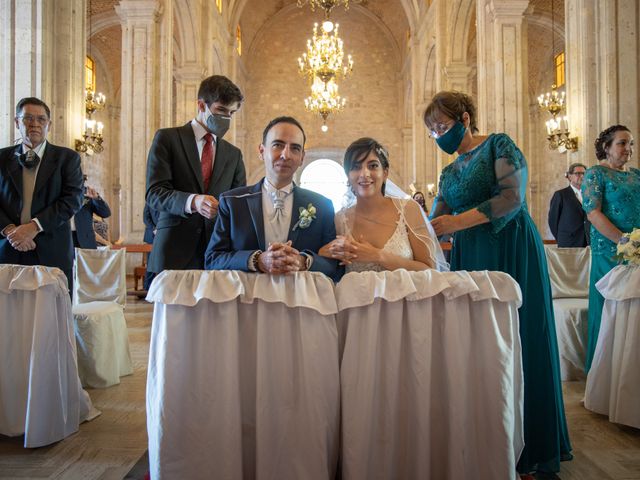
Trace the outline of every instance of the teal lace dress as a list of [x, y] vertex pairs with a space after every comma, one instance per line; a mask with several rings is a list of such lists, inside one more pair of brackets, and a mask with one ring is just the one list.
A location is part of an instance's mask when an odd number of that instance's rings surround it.
[[451, 270], [494, 270], [508, 273], [520, 284], [524, 301], [519, 311], [524, 380], [524, 433], [525, 447], [518, 463], [518, 471], [525, 474], [533, 471], [556, 472], [560, 470], [560, 460], [572, 459], [562, 395], [557, 342], [550, 286], [543, 244], [525, 203], [525, 191], [527, 179], [527, 165], [524, 156], [506, 134], [492, 134], [476, 148], [460, 156], [443, 170], [440, 180], [439, 193], [432, 215], [457, 214], [476, 208], [488, 218], [490, 222], [455, 233], [451, 259]]
[[[586, 171], [582, 186], [583, 204], [584, 210], [588, 213], [598, 208], [614, 225], [624, 233], [628, 233], [634, 228], [640, 228], [640, 170], [631, 167], [628, 171], [620, 171], [599, 165], [595, 165]], [[614, 257], [616, 253], [616, 244], [603, 235], [592, 225], [591, 230], [591, 246], [592, 254], [589, 291], [588, 324], [588, 341], [585, 365], [586, 371], [590, 368], [597, 342], [600, 326], [604, 300], [601, 294], [596, 289], [595, 284], [613, 268], [618, 264]]]

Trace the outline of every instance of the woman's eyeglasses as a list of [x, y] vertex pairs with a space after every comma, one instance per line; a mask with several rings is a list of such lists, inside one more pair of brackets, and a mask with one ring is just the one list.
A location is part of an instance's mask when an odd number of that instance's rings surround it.
[[429, 131], [430, 137], [436, 139], [440, 138], [444, 135], [455, 125], [455, 121], [453, 120], [447, 123], [439, 123], [434, 125]]

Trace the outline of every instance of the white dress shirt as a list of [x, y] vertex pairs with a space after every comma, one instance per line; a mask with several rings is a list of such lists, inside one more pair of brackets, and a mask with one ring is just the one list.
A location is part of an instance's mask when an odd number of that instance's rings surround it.
[[578, 189], [571, 184], [570, 185], [581, 205], [583, 203], [582, 199], [582, 195], [580, 189]]

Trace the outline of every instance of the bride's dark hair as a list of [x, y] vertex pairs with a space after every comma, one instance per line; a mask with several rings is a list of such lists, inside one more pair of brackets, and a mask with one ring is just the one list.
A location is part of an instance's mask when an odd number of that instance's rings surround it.
[[[389, 155], [386, 149], [378, 142], [374, 139], [369, 137], [364, 137], [355, 141], [346, 149], [343, 161], [343, 168], [348, 177], [350, 171], [354, 168], [354, 165], [361, 162], [372, 152], [374, 152], [380, 161], [382, 167], [385, 171], [389, 169]], [[385, 194], [386, 181], [382, 187], [382, 194]]]

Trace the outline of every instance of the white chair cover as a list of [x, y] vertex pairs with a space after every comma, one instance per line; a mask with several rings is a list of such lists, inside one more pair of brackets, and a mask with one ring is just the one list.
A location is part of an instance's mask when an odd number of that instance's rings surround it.
[[588, 332], [588, 298], [589, 280], [591, 259], [590, 254], [590, 248], [559, 248], [554, 245], [545, 245], [549, 275], [551, 283], [556, 330], [558, 341], [561, 376], [562, 381], [581, 380], [585, 379], [585, 354]]
[[342, 433], [342, 479], [393, 479], [455, 480], [467, 478], [492, 479], [517, 479], [516, 464], [524, 445], [522, 425], [523, 405], [523, 381], [517, 307], [522, 303], [519, 286], [512, 278], [502, 272], [410, 272], [400, 270], [391, 272], [348, 273], [336, 287], [339, 323], [344, 345], [341, 365]]
[[125, 307], [126, 301], [126, 258], [124, 249], [111, 250], [81, 249], [75, 248], [74, 277], [74, 290], [73, 299], [74, 305], [96, 301], [113, 301]]
[[216, 478], [233, 479], [334, 479], [338, 459], [340, 406], [338, 356], [338, 337], [335, 322], [336, 307], [332, 282], [322, 274], [307, 272], [284, 276], [257, 275], [234, 271], [164, 271], [154, 281], [146, 299], [155, 303], [147, 382], [147, 422], [151, 476], [155, 480], [184, 478], [192, 480]]
[[97, 416], [99, 412], [93, 408], [89, 396], [81, 387], [78, 375], [70, 300], [67, 288], [67, 279], [59, 269], [41, 266], [6, 265], [0, 265], [0, 370], [0, 434], [11, 436], [24, 435], [24, 446], [29, 448], [44, 446], [60, 440], [77, 431], [80, 422]]
[[585, 408], [601, 414], [608, 415], [609, 421], [640, 428], [640, 266], [628, 265], [619, 265], [613, 269], [598, 282], [596, 286], [605, 299], [600, 330], [592, 364], [587, 377], [585, 396]]
[[75, 330], [78, 347], [78, 369], [83, 385], [98, 388], [103, 388], [120, 383], [120, 377], [134, 372], [130, 354], [127, 328], [123, 310], [126, 300], [126, 259], [124, 250], [97, 250], [76, 248], [76, 259], [74, 267], [74, 300], [73, 313], [75, 321]]

